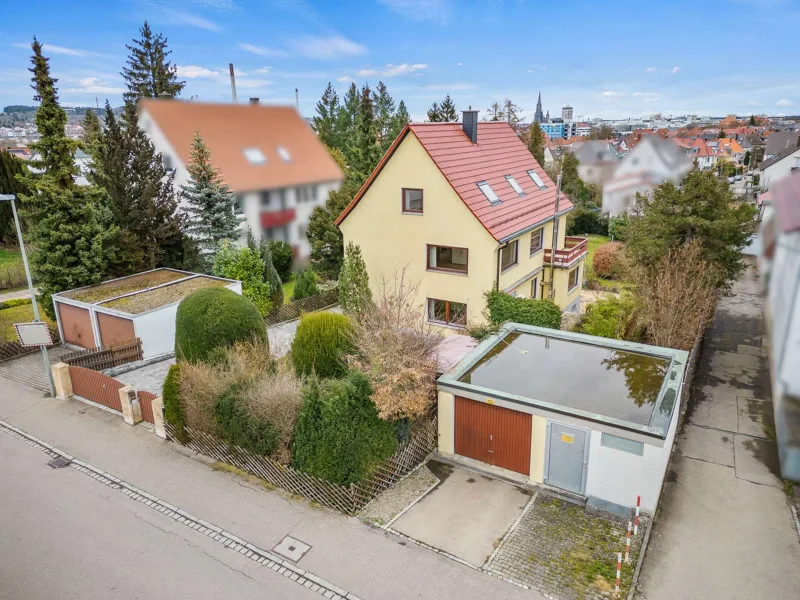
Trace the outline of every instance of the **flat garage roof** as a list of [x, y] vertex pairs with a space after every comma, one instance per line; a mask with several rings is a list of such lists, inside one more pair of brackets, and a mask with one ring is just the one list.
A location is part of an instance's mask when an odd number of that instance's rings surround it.
[[661, 438], [665, 437], [675, 408], [688, 356], [686, 352], [568, 332], [509, 323], [497, 335], [487, 339], [450, 371], [439, 379], [439, 386], [457, 392], [461, 390], [601, 422]]

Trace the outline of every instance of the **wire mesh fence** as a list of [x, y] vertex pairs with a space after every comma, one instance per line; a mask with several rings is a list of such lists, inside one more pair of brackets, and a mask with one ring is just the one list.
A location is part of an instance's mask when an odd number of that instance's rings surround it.
[[269, 326], [299, 318], [303, 313], [316, 311], [334, 305], [339, 301], [338, 288], [334, 288], [281, 306], [269, 313], [265, 319], [267, 326]]

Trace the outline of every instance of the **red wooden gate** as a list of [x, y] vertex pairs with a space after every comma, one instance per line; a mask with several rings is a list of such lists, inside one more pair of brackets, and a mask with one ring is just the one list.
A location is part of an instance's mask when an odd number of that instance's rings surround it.
[[73, 394], [100, 404], [121, 413], [122, 411], [118, 390], [126, 385], [100, 372], [86, 368], [75, 366], [69, 366], [69, 372], [72, 384]]
[[156, 395], [146, 391], [139, 391], [138, 396], [141, 408], [142, 416], [143, 420], [151, 424], [154, 424], [154, 419], [152, 407], [152, 400], [157, 397]]

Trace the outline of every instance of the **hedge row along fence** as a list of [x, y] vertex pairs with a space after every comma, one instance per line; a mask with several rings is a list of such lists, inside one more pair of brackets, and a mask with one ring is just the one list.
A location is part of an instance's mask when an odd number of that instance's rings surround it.
[[[250, 453], [236, 446], [232, 447], [209, 434], [185, 428], [188, 440], [184, 445], [193, 450], [222, 462], [227, 463], [285, 490], [302, 496], [353, 517], [370, 501], [426, 460], [436, 447], [438, 438], [437, 421], [433, 419], [424, 423], [413, 432], [409, 442], [384, 463], [378, 466], [368, 478], [348, 486], [332, 483], [293, 469], [264, 456]], [[180, 444], [175, 437], [173, 427], [166, 422], [167, 438]]]
[[143, 359], [141, 339], [137, 338], [121, 344], [104, 346], [93, 349], [77, 351], [63, 356], [61, 361], [71, 366], [83, 367], [97, 371], [101, 371]]
[[324, 292], [282, 305], [268, 314], [265, 320], [268, 326], [296, 319], [300, 317], [302, 313], [317, 311], [328, 307], [338, 303], [339, 298], [338, 287]]
[[[4, 362], [18, 357], [34, 353], [39, 351], [39, 347], [24, 346], [18, 342], [8, 342], [0, 344], [0, 362]], [[53, 328], [49, 328], [51, 336], [53, 340], [53, 345], [60, 344], [61, 341], [59, 337], [58, 330]]]

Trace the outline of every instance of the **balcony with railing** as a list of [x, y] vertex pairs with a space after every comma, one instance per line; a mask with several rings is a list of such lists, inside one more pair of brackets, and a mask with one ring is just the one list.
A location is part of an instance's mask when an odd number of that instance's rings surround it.
[[292, 207], [287, 209], [272, 211], [262, 211], [260, 214], [260, 223], [263, 228], [268, 229], [283, 226], [292, 223], [295, 219], [295, 211]]
[[[554, 266], [561, 268], [567, 268], [588, 253], [588, 242], [587, 238], [567, 236], [565, 238], [564, 249], [555, 249], [555, 258], [553, 262]], [[547, 248], [544, 252], [544, 264], [550, 264], [552, 259], [552, 249]]]

